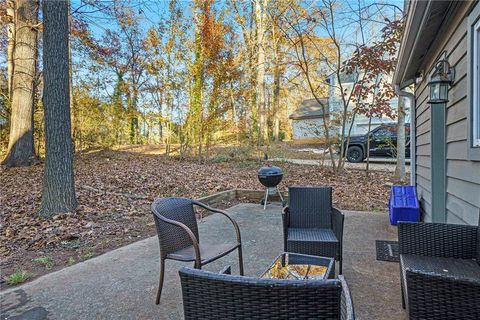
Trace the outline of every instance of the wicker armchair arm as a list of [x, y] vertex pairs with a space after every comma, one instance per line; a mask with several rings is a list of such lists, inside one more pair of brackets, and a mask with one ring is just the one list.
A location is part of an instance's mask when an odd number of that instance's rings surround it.
[[339, 274], [338, 279], [342, 283], [341, 304], [341, 319], [344, 320], [354, 320], [355, 318], [353, 302], [349, 288], [344, 276], [340, 275]]
[[400, 254], [407, 254], [453, 258], [468, 259], [472, 259], [476, 257], [478, 248], [477, 233], [477, 227], [473, 226], [435, 223], [423, 223], [399, 222], [398, 227], [399, 249]]
[[182, 228], [187, 234], [190, 238], [192, 242], [194, 249], [196, 257], [195, 261], [197, 266], [201, 266], [201, 257], [199, 245], [198, 241], [196, 237], [192, 231], [184, 224], [180, 222], [173, 220], [167, 218], [159, 214], [154, 210], [152, 210], [152, 212], [157, 218], [166, 223]]
[[[407, 278], [423, 279], [421, 280], [430, 285], [427, 286], [432, 287], [435, 285], [442, 287], [446, 287], [451, 288], [447, 283], [460, 283], [466, 286], [471, 286], [472, 288], [476, 288], [476, 292], [480, 292], [480, 277], [465, 277], [464, 275], [452, 274], [447, 273], [443, 274], [438, 272], [427, 271], [423, 270], [407, 268], [405, 271]], [[448, 265], [445, 265], [445, 268], [448, 268]]]
[[235, 230], [238, 244], [241, 244], [241, 236], [239, 227], [237, 223], [226, 211], [210, 207], [200, 202], [196, 201], [192, 201], [192, 203], [207, 210], [211, 212], [218, 213], [224, 215], [232, 224]]
[[332, 208], [332, 214], [331, 212], [332, 220], [332, 228], [335, 235], [340, 243], [342, 243], [343, 238], [344, 220], [344, 216], [342, 212], [335, 208]]

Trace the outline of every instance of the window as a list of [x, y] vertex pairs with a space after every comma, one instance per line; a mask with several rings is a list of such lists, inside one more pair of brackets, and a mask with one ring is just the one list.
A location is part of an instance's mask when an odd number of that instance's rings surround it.
[[473, 8], [468, 17], [468, 48], [467, 52], [468, 70], [467, 74], [468, 86], [468, 97], [467, 130], [468, 134], [467, 136], [468, 160], [473, 161], [480, 161], [480, 2], [474, 3]]
[[374, 136], [377, 138], [389, 137], [390, 136], [393, 134], [392, 129], [387, 126], [382, 126], [381, 128], [374, 132]]
[[471, 132], [472, 146], [475, 147], [480, 147], [480, 20], [478, 20], [473, 27], [473, 39], [472, 50], [473, 60], [472, 71], [473, 75], [472, 90], [473, 97], [472, 102], [472, 120], [471, 124], [472, 128]]

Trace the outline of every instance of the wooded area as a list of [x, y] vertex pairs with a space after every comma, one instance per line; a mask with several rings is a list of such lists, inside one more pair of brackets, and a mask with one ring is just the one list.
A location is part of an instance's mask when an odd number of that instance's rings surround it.
[[[15, 274], [18, 266], [41, 273], [49, 272], [34, 261], [46, 251], [58, 267], [68, 265], [152, 234], [153, 227], [148, 214], [150, 202], [157, 196], [178, 196], [195, 198], [234, 188], [259, 189], [256, 172], [264, 155], [282, 158], [299, 157], [299, 150], [284, 142], [292, 139], [292, 124], [289, 116], [305, 99], [315, 99], [329, 116], [315, 132], [320, 132], [316, 147], [324, 150], [318, 165], [311, 166], [282, 163], [285, 175], [281, 188], [291, 184], [332, 185], [335, 205], [343, 209], [360, 210], [385, 210], [389, 186], [403, 176], [394, 178], [388, 171], [374, 171], [367, 177], [361, 170], [345, 170], [345, 152], [355, 116], [395, 118], [403, 110], [390, 107], [390, 100], [396, 96], [389, 80], [396, 63], [396, 53], [402, 29], [402, 10], [395, 5], [378, 3], [368, 0], [347, 1], [333, 0], [202, 0], [188, 1], [108, 0], [0, 0], [0, 47], [4, 53], [0, 65], [0, 179], [0, 240], [8, 245], [1, 247], [2, 269]], [[324, 102], [333, 96], [340, 105], [334, 108]]]
[[[132, 144], [156, 144], [164, 146], [166, 155], [183, 158], [194, 157], [204, 162], [212, 158], [212, 148], [217, 145], [247, 145], [267, 154], [270, 143], [291, 139], [291, 124], [288, 116], [303, 100], [314, 97], [330, 117], [323, 123], [322, 147], [328, 150], [333, 171], [343, 170], [345, 160], [344, 154], [355, 115], [362, 114], [371, 117], [389, 116], [394, 119], [398, 111], [390, 108], [390, 99], [396, 96], [389, 80], [396, 62], [396, 52], [402, 28], [402, 10], [396, 6], [363, 0], [353, 1], [326, 0], [306, 2], [290, 0], [217, 1], [213, 0], [177, 1], [84, 0], [72, 1], [5, 0], [0, 2], [0, 13], [3, 25], [0, 44], [6, 55], [1, 71], [0, 127], [3, 162], [7, 167], [30, 166], [45, 158], [43, 202], [40, 214], [48, 218], [56, 213], [74, 210], [76, 205], [73, 175], [73, 152]], [[339, 91], [340, 108], [333, 110], [320, 99]], [[345, 87], [345, 74], [354, 79], [354, 86]]]

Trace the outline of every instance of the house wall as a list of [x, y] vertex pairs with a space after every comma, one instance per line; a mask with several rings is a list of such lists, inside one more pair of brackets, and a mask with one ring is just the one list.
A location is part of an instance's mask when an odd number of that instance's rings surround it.
[[[432, 159], [432, 153], [431, 106], [427, 103], [429, 96], [428, 80], [433, 65], [446, 51], [446, 56], [451, 65], [455, 67], [455, 82], [449, 90], [449, 101], [445, 107], [445, 138], [446, 142], [445, 155], [445, 172], [439, 173], [445, 175], [445, 209], [444, 222], [451, 223], [478, 225], [480, 220], [480, 161], [473, 161], [468, 154], [469, 146], [467, 142], [467, 117], [469, 108], [468, 83], [467, 73], [468, 69], [467, 44], [468, 17], [474, 2], [459, 2], [451, 17], [439, 32], [444, 31], [443, 35], [436, 39], [437, 47], [427, 53], [423, 70], [424, 75], [422, 81], [416, 84], [415, 88], [416, 106], [415, 118], [416, 122], [416, 163], [415, 170], [417, 191], [425, 221], [437, 220], [432, 212]], [[433, 108], [443, 107], [434, 104]]]
[[324, 136], [323, 122], [323, 118], [317, 118], [313, 119], [298, 119], [292, 120], [292, 125], [293, 129], [292, 131], [293, 139], [297, 141], [313, 142], [315, 139], [320, 138]]
[[[329, 82], [331, 85], [329, 91], [329, 110], [331, 114], [341, 114], [343, 111], [343, 102], [341, 98], [341, 91], [337, 84], [337, 80], [336, 75], [330, 75]], [[357, 135], [366, 134], [368, 131], [368, 126], [369, 118], [361, 114], [357, 114], [351, 130], [351, 135]], [[389, 123], [396, 122], [397, 118], [392, 119], [386, 116], [382, 116], [381, 118], [372, 118], [372, 129], [383, 123]], [[354, 82], [346, 82], [348, 78], [347, 76], [342, 84], [347, 93], [350, 93], [353, 87]], [[406, 122], [410, 122], [410, 103], [407, 98], [405, 101]], [[390, 102], [390, 105], [393, 110], [398, 110], [398, 98], [393, 98]], [[352, 122], [348, 122], [345, 127], [345, 134], [348, 134]], [[348, 111], [351, 112], [356, 104], [350, 101]], [[391, 76], [387, 76], [383, 81], [392, 81]], [[336, 133], [341, 134], [341, 128], [339, 127]]]

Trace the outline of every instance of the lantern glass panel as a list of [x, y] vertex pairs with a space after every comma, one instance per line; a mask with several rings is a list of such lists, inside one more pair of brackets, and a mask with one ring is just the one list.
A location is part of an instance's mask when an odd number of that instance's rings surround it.
[[442, 102], [448, 102], [448, 93], [449, 83], [440, 83], [440, 100], [442, 100]]
[[448, 88], [449, 84], [444, 82], [432, 82], [434, 83], [430, 83], [430, 103], [444, 103], [448, 102]]
[[438, 82], [436, 83], [431, 83], [430, 86], [430, 101], [436, 101], [440, 99], [440, 83]]

